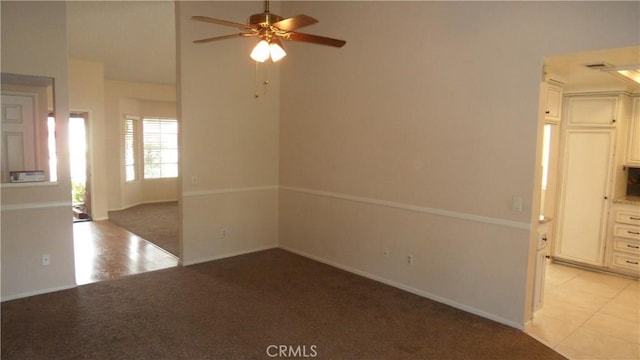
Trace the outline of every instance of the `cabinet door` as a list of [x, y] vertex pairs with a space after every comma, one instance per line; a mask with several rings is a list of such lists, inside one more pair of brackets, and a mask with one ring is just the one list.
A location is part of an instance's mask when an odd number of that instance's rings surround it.
[[630, 120], [629, 125], [626, 155], [626, 159], [625, 164], [631, 166], [640, 166], [640, 97], [634, 97], [632, 104], [632, 115]]
[[610, 189], [614, 139], [614, 129], [567, 129], [563, 158], [563, 177], [561, 185], [560, 202], [555, 250], [555, 256], [569, 260], [595, 265], [602, 265], [604, 258], [603, 253], [606, 236], [606, 227], [609, 201], [607, 199]]
[[615, 125], [618, 108], [618, 98], [615, 96], [582, 96], [580, 97], [569, 97], [567, 101], [567, 115], [568, 125], [604, 126], [610, 127]]
[[558, 87], [559, 86], [548, 85], [547, 89], [546, 108], [545, 115], [545, 119], [549, 121], [559, 122], [561, 116], [562, 94], [562, 88]]

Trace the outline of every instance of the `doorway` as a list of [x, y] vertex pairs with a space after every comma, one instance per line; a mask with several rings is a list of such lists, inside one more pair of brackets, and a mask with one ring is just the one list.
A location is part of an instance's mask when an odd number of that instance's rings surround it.
[[[547, 104], [551, 103], [539, 117], [544, 122], [540, 127], [540, 161], [541, 185], [538, 191], [541, 222], [547, 219], [549, 228], [566, 226], [568, 217], [562, 210], [562, 191], [581, 191], [584, 195], [598, 197], [596, 205], [575, 206], [570, 215], [580, 214], [580, 220], [602, 204], [616, 206], [613, 200], [620, 196], [622, 187], [617, 185], [603, 194], [601, 190], [607, 183], [607, 175], [596, 172], [597, 159], [611, 153], [610, 146], [597, 147], [598, 143], [575, 136], [598, 135], [606, 131], [619, 134], [618, 140], [621, 145], [628, 136], [626, 126], [615, 125], [616, 119], [605, 118], [614, 111], [599, 111], [615, 97], [616, 103], [625, 106], [624, 93], [638, 93], [640, 88], [611, 74], [585, 66], [596, 61], [616, 65], [637, 64], [638, 47], [595, 51], [586, 53], [560, 55], [546, 58], [547, 83], [541, 86], [548, 89], [554, 85], [550, 80], [562, 81], [559, 99], [564, 109], [554, 118], [552, 91], [547, 91]], [[543, 263], [538, 294], [541, 307], [535, 308], [526, 332], [569, 358], [638, 358], [638, 337], [631, 335], [638, 327], [640, 320], [637, 315], [638, 303], [638, 281], [621, 275], [601, 272], [611, 269], [610, 264], [612, 246], [607, 245], [598, 256], [599, 265], [575, 261], [560, 262], [568, 257], [569, 251], [559, 248], [558, 230], [549, 230], [550, 239], [551, 260], [536, 255], [537, 263]], [[591, 246], [585, 235], [574, 235], [596, 223], [609, 223], [605, 210], [605, 216], [576, 225], [575, 220], [571, 225], [573, 231], [562, 231], [563, 241], [580, 246], [572, 248], [566, 246], [575, 254]], [[623, 164], [621, 155], [613, 158], [613, 170], [618, 172], [618, 184], [625, 180], [619, 176]], [[602, 241], [611, 243], [612, 236], [600, 230], [590, 230], [589, 237], [601, 236]], [[602, 185], [595, 190], [586, 190], [586, 183], [599, 178]], [[584, 169], [587, 176], [576, 176], [577, 169]], [[575, 158], [591, 154], [577, 164]], [[624, 144], [617, 147], [619, 155], [624, 152]], [[584, 112], [584, 106], [598, 103]], [[604, 231], [609, 232], [611, 225], [604, 225]], [[594, 114], [604, 114], [595, 121]]]
[[69, 141], [70, 163], [72, 201], [73, 217], [74, 222], [91, 220], [91, 195], [90, 176], [89, 143], [88, 139], [89, 127], [88, 113], [71, 113], [69, 119]]

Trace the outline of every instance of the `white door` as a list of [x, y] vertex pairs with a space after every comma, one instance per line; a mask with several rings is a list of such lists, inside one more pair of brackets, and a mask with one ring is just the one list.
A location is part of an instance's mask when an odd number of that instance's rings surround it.
[[2, 157], [1, 166], [2, 182], [9, 182], [9, 171], [25, 171], [37, 169], [36, 142], [35, 114], [34, 97], [21, 95], [7, 95], [3, 94], [1, 98], [1, 134], [0, 141], [1, 145], [0, 150]]
[[564, 151], [563, 174], [558, 223], [558, 230], [555, 256], [566, 259], [596, 265], [603, 265], [606, 224], [607, 215], [614, 142], [614, 129], [592, 129], [588, 130], [578, 129], [567, 129]]

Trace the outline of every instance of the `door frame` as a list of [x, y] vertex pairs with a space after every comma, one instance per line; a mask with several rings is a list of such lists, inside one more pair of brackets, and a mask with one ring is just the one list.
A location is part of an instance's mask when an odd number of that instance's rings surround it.
[[90, 132], [91, 134], [91, 125], [89, 113], [88, 111], [71, 111], [68, 118], [82, 118], [84, 121], [84, 126], [85, 130], [84, 132], [86, 148], [85, 157], [86, 168], [85, 170], [86, 174], [85, 187], [85, 202], [86, 214], [92, 219], [93, 210], [92, 205], [92, 180], [91, 173], [92, 165], [91, 158], [92, 148]]

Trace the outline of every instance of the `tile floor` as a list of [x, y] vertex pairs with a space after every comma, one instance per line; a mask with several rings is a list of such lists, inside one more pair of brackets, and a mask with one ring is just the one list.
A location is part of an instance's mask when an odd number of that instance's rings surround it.
[[74, 236], [75, 266], [76, 272], [76, 284], [81, 285], [99, 281], [116, 279], [125, 276], [177, 266], [180, 260], [170, 253], [126, 230], [108, 221], [75, 222], [73, 226]]
[[534, 314], [534, 318], [524, 331], [566, 357], [575, 360], [592, 360], [607, 359], [634, 360], [640, 359], [640, 286], [637, 280], [600, 273], [549, 262], [547, 269], [545, 290], [543, 307]]

